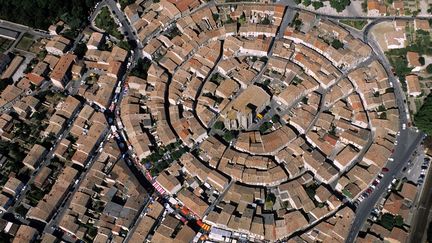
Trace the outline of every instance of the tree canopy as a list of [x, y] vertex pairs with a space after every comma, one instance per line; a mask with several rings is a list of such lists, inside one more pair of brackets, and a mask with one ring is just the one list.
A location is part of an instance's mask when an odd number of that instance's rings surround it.
[[345, 8], [351, 4], [351, 1], [349, 0], [330, 0], [330, 6], [335, 9], [336, 9], [337, 12], [342, 12]]
[[60, 19], [64, 21], [73, 28], [77, 28], [86, 21], [90, 10], [98, 0], [75, 0], [71, 1], [55, 0], [22, 0], [18, 1], [0, 0], [0, 18], [37, 28], [46, 29], [52, 24]]
[[432, 135], [432, 96], [428, 96], [423, 105], [420, 109], [415, 115], [414, 118], [414, 122], [416, 126], [429, 135]]

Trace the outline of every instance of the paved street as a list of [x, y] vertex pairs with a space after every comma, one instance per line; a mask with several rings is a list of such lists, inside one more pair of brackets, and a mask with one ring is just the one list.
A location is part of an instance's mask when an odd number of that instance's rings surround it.
[[[385, 194], [389, 185], [394, 178], [400, 175], [401, 171], [406, 167], [414, 151], [418, 150], [420, 144], [424, 138], [424, 134], [409, 128], [410, 121], [404, 92], [398, 79], [393, 75], [392, 68], [378, 44], [370, 34], [371, 29], [377, 24], [386, 21], [424, 19], [432, 19], [432, 17], [386, 16], [380, 17], [358, 16], [362, 14], [352, 10], [352, 16], [342, 16], [318, 13], [318, 17], [337, 20], [342, 19], [365, 20], [370, 21], [362, 31], [357, 31], [355, 35], [359, 37], [373, 49], [372, 56], [366, 61], [344, 70], [340, 79], [345, 78], [349, 71], [360, 66], [369, 64], [372, 60], [379, 60], [388, 75], [389, 80], [393, 85], [400, 118], [400, 134], [397, 138], [398, 143], [391, 157], [395, 160], [385, 165], [389, 169], [369, 197], [363, 200], [356, 209], [356, 215], [350, 229], [346, 242], [353, 243], [376, 204]], [[143, 58], [143, 45], [154, 36], [163, 33], [167, 29], [158, 29], [141, 41], [139, 40], [135, 29], [130, 23], [116, 1], [112, 0], [102, 0], [97, 4], [89, 18], [91, 25], [102, 8], [107, 6], [127, 39], [135, 44], [130, 54], [130, 63], [124, 75], [118, 78], [117, 85], [121, 86], [121, 92], [112, 94], [111, 105], [115, 109], [104, 111], [105, 118], [116, 128], [119, 134], [123, 133], [123, 127], [116, 122], [121, 120], [120, 115], [120, 105], [123, 97], [126, 93], [126, 77], [139, 59]], [[417, 211], [415, 215], [410, 242], [421, 241], [427, 224], [421, 224], [427, 220], [432, 202], [432, 179], [428, 178], [424, 184], [420, 199], [416, 204]], [[71, 116], [68, 123], [44, 157], [41, 163], [32, 174], [26, 188], [17, 197], [13, 206], [8, 209], [7, 213], [13, 213], [16, 208], [25, 198], [25, 194], [30, 190], [30, 186], [42, 167], [49, 165], [54, 152], [62, 139], [68, 135], [73, 123], [82, 107], [82, 103], [79, 110]], [[150, 195], [155, 195], [151, 182], [152, 178], [146, 178], [144, 170], [133, 162], [133, 150], [128, 148], [126, 138], [122, 136], [116, 136], [115, 139], [128, 166]], [[276, 2], [286, 6], [284, 16], [276, 34], [272, 39], [267, 54], [267, 58], [272, 56], [275, 41], [282, 38], [285, 30], [298, 11], [312, 12], [296, 5], [293, 0], [281, 0]], [[73, 195], [78, 189], [82, 179], [87, 175], [89, 167], [87, 166], [79, 176], [77, 182], [67, 195], [51, 220], [45, 227], [44, 232], [53, 233], [56, 226], [68, 207]], [[18, 40], [27, 32], [33, 35], [41, 37], [49, 37], [48, 32], [0, 20], [0, 27], [12, 29], [20, 32]], [[125, 240], [127, 242], [134, 231], [138, 223], [146, 212], [147, 207], [151, 200], [147, 200], [138, 213]], [[105, 132], [100, 140], [100, 147], [96, 147], [88, 159], [89, 166], [96, 160], [100, 153], [95, 151], [108, 141], [108, 132]], [[319, 111], [305, 132], [312, 128], [321, 112], [328, 109], [331, 105], [327, 106], [322, 102], [325, 98], [326, 92], [330, 88], [324, 91], [320, 90], [322, 97]], [[235, 181], [231, 180], [226, 188], [204, 213], [208, 214], [216, 206]], [[222, 56], [224, 42], [222, 40], [220, 54], [210, 74], [199, 88], [196, 98], [200, 95], [203, 85], [212, 75]], [[252, 130], [257, 129], [265, 121], [270, 120], [273, 115], [279, 113], [271, 109], [260, 122], [252, 126]], [[260, 82], [267, 67], [267, 62], [251, 82]], [[372, 143], [374, 134], [372, 130], [367, 146], [358, 154], [359, 161]], [[204, 7], [219, 5], [228, 5], [233, 3], [216, 3], [212, 0], [192, 11], [194, 12]], [[83, 37], [81, 32], [74, 41], [72, 52]], [[10, 108], [15, 100], [0, 108], [0, 113]], [[320, 219], [305, 227], [309, 230], [324, 219]], [[64, 241], [75, 241], [69, 235], [64, 235]], [[197, 50], [192, 50], [184, 62], [189, 60]], [[22, 65], [21, 70], [14, 76], [15, 80], [19, 76], [26, 65]], [[165, 95], [165, 105], [169, 104], [167, 87]], [[176, 19], [172, 19], [165, 26], [170, 26]], [[335, 215], [336, 211], [324, 217], [325, 218]], [[277, 108], [277, 104], [272, 102], [272, 108]], [[171, 81], [171, 75], [167, 84], [168, 88]], [[170, 117], [167, 113], [167, 118], [170, 125]], [[38, 90], [27, 95], [34, 95]], [[234, 98], [241, 94], [240, 90]], [[340, 208], [347, 207], [344, 203]], [[299, 232], [306, 229], [298, 229]], [[24, 94], [16, 99], [22, 98]], [[413, 178], [417, 175], [413, 173]]]
[[429, 162], [429, 167], [425, 177], [426, 178], [422, 188], [418, 193], [418, 201], [414, 205], [414, 213], [412, 223], [411, 222], [412, 227], [410, 230], [410, 234], [408, 242], [424, 242], [426, 241], [425, 237], [427, 228], [430, 222], [432, 202], [432, 175], [431, 177], [432, 169]]
[[407, 162], [420, 143], [422, 142], [424, 135], [423, 133], [416, 133], [408, 129], [402, 131], [398, 140], [403, 142], [399, 142], [392, 157], [395, 160], [392, 162], [388, 161], [387, 167], [389, 170], [384, 176], [381, 181], [376, 188], [367, 199], [363, 200], [359, 205], [356, 211], [356, 215], [351, 227], [351, 229], [347, 238], [346, 241], [348, 243], [354, 242], [355, 239], [372, 210], [383, 194], [387, 189], [394, 177], [398, 175], [401, 170], [407, 165]]
[[92, 152], [93, 156], [89, 157], [84, 164], [86, 164], [84, 171], [79, 176], [76, 180], [75, 184], [73, 186], [73, 191], [69, 190], [68, 194], [64, 198], [60, 207], [56, 211], [56, 212], [48, 223], [45, 227], [44, 232], [53, 233], [56, 226], [57, 227], [60, 220], [65, 212], [65, 210], [69, 207], [70, 203], [73, 198], [74, 197], [70, 197], [75, 194], [78, 190], [83, 178], [87, 175], [90, 170], [89, 169], [95, 161], [96, 161], [100, 154], [101, 153], [97, 152], [99, 148], [102, 148], [107, 141], [109, 133], [110, 132], [106, 132], [100, 139], [100, 146], [94, 148]]
[[[53, 146], [49, 149], [47, 153], [42, 159], [38, 166], [36, 167], [27, 183], [27, 185], [31, 185], [33, 183], [35, 176], [39, 173], [40, 169], [49, 164], [53, 156], [54, 152], [60, 143], [60, 141], [68, 135], [74, 121], [78, 116], [79, 112], [82, 107], [82, 103], [79, 108], [71, 117], [68, 122], [67, 127], [65, 127], [58, 137], [54, 142]], [[20, 194], [16, 199], [13, 207], [8, 208], [8, 212], [13, 212], [13, 211], [22, 201], [25, 197], [26, 193], [31, 190], [30, 186], [27, 186]]]

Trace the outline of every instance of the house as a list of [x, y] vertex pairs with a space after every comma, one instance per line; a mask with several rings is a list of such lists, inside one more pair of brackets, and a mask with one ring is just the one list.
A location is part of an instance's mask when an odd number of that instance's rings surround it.
[[252, 123], [256, 115], [263, 111], [266, 106], [270, 104], [270, 95], [266, 93], [263, 89], [255, 85], [251, 85], [244, 91], [233, 101], [221, 112], [221, 117], [225, 119], [224, 121], [226, 129], [247, 129]]
[[59, 56], [63, 55], [66, 51], [71, 43], [72, 42], [68, 39], [62, 36], [58, 35], [56, 35], [46, 44], [45, 49], [46, 49], [48, 53]]
[[178, 179], [173, 176], [172, 174], [168, 174], [168, 172], [166, 171], [164, 171], [157, 176], [156, 181], [165, 191], [171, 194], [176, 194], [181, 188], [181, 184], [178, 180]]
[[426, 19], [415, 19], [414, 22], [414, 28], [415, 30], [419, 30], [430, 31], [430, 25], [428, 20]]
[[8, 181], [6, 183], [3, 188], [3, 192], [4, 192], [14, 197], [20, 192], [24, 184], [18, 179], [14, 177], [9, 177]]
[[21, 225], [18, 230], [12, 242], [13, 243], [32, 242], [36, 239], [36, 237], [39, 233], [36, 229], [26, 225]]
[[22, 163], [27, 167], [32, 170], [35, 170], [35, 168], [37, 164], [42, 158], [46, 151], [45, 147], [42, 146], [38, 144], [35, 144], [24, 159]]
[[407, 87], [407, 91], [410, 96], [414, 96], [415, 97], [420, 96], [422, 92], [421, 89], [418, 76], [416, 75], [410, 74], [412, 75], [408, 75], [404, 78], [406, 78]]
[[37, 188], [42, 189], [45, 183], [50, 175], [52, 171], [51, 169], [45, 166], [41, 168], [41, 169], [34, 178], [33, 183]]
[[70, 79], [71, 77], [71, 68], [76, 59], [76, 56], [72, 54], [68, 53], [64, 55], [63, 55], [58, 62], [51, 73], [50, 78], [54, 85], [55, 86], [63, 90], [65, 86]]
[[396, 227], [393, 227], [393, 228], [388, 236], [384, 238], [385, 243], [386, 242], [393, 243], [403, 243], [408, 242], [408, 238], [409, 234], [404, 230], [400, 228]]
[[406, 45], [407, 40], [405, 31], [403, 30], [398, 30], [400, 31], [393, 30], [395, 31], [392, 31], [385, 33], [384, 38], [385, 36], [385, 41], [387, 45], [387, 49], [397, 49], [405, 47]]
[[408, 63], [408, 67], [413, 67], [412, 72], [416, 72], [420, 70], [421, 66], [423, 66], [420, 62], [420, 57], [419, 53], [415, 52], [408, 51], [406, 56]]
[[375, 0], [367, 0], [367, 12], [368, 16], [382, 16], [386, 14], [386, 6], [384, 2], [383, 1]]
[[24, 61], [24, 57], [16, 55], [9, 64], [5, 71], [2, 74], [0, 78], [1, 79], [6, 79], [11, 78], [16, 71], [22, 63]]
[[0, 212], [6, 212], [8, 209], [12, 204], [14, 202], [14, 198], [2, 193], [0, 195]]
[[93, 32], [90, 37], [87, 43], [87, 49], [98, 49], [103, 43], [104, 39], [104, 35], [101, 33], [97, 32]]
[[186, 189], [184, 189], [177, 195], [179, 200], [188, 208], [193, 212], [201, 219], [204, 215], [205, 211], [208, 207], [207, 203], [205, 201], [198, 197], [190, 191]]

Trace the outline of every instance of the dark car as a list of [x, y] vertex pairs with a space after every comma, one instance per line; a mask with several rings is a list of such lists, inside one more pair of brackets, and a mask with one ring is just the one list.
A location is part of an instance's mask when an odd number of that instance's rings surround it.
[[383, 169], [382, 167], [382, 172], [388, 172], [390, 170], [388, 168], [384, 167]]

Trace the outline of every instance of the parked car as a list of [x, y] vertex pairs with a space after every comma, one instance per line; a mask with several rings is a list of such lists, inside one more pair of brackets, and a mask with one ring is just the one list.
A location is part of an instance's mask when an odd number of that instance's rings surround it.
[[382, 172], [388, 172], [389, 170], [387, 167], [383, 167], [382, 170]]
[[422, 185], [424, 181], [423, 179], [418, 179], [417, 183], [418, 185]]

